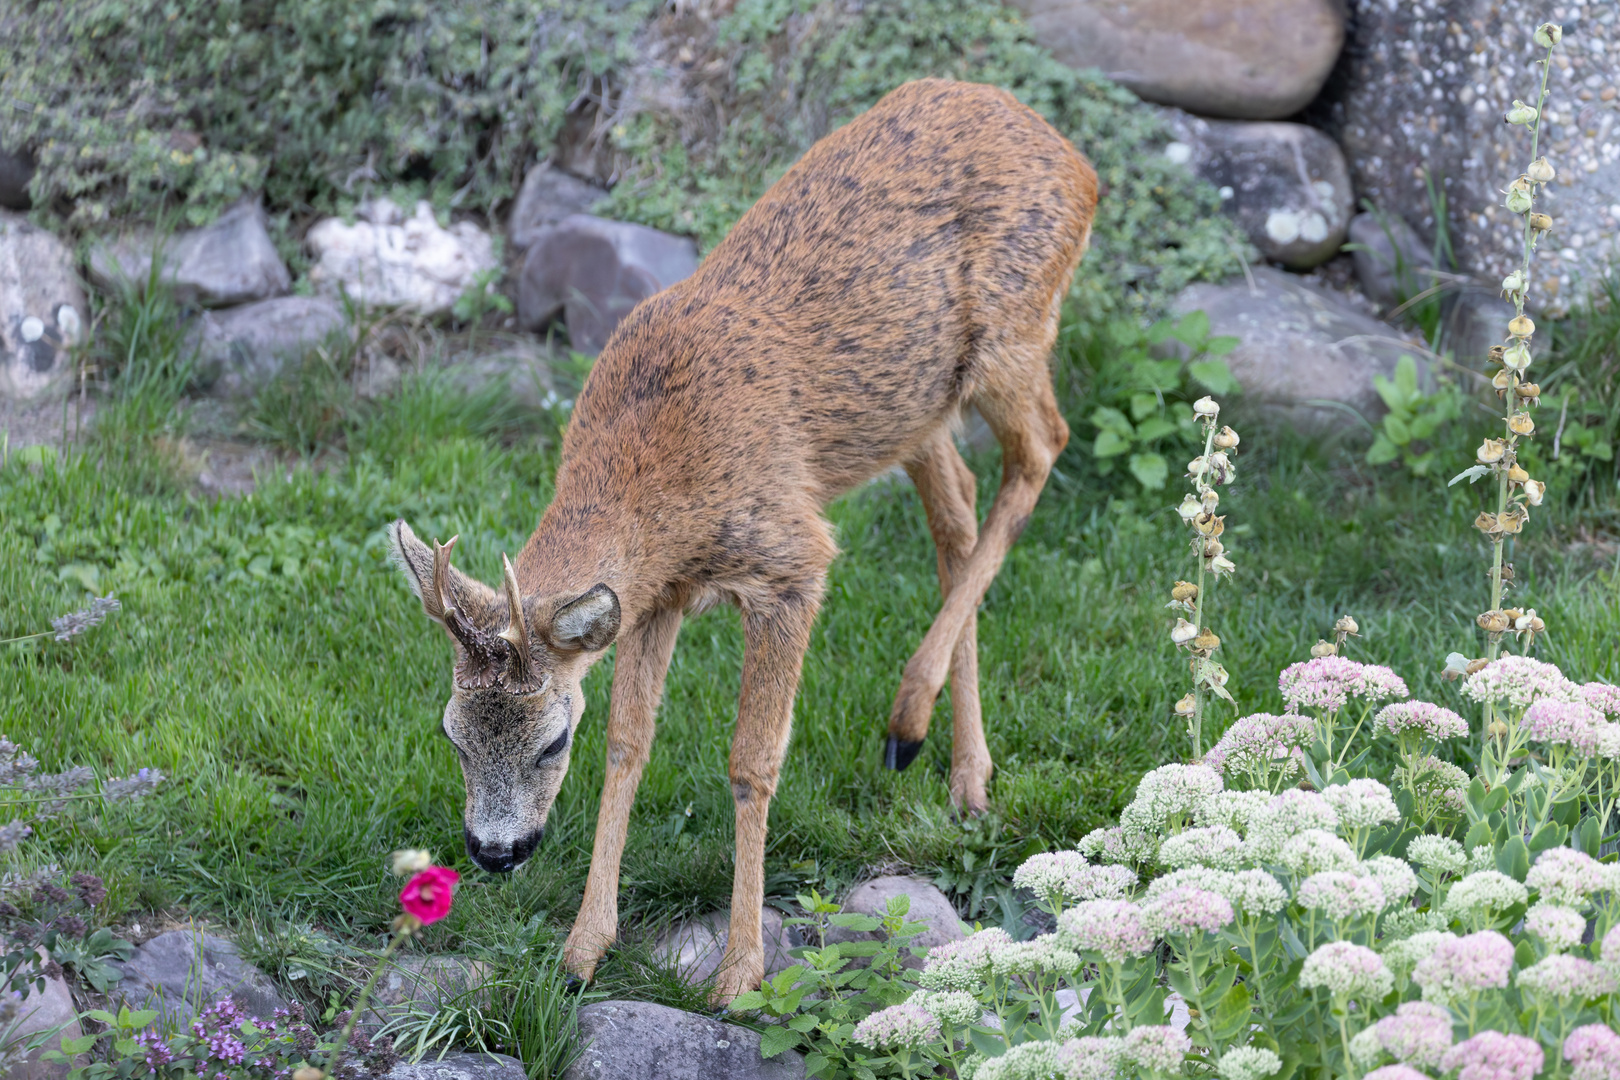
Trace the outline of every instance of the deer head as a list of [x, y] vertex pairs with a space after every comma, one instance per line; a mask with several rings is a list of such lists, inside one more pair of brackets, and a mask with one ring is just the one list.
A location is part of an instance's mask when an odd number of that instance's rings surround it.
[[444, 628], [455, 647], [452, 694], [443, 714], [442, 731], [458, 751], [465, 781], [464, 835], [470, 858], [487, 871], [508, 872], [525, 861], [534, 850], [568, 767], [573, 734], [585, 706], [580, 682], [592, 659], [612, 642], [619, 628], [620, 610], [616, 594], [603, 583], [572, 597], [523, 597], [511, 562], [503, 556], [504, 578], [500, 593], [462, 574], [450, 564], [455, 537], [445, 544], [423, 544], [404, 521], [397, 521], [389, 528], [393, 555], [428, 616]]

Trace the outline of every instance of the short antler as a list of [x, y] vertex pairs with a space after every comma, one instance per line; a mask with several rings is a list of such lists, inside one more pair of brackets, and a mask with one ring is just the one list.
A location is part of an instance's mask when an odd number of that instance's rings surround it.
[[498, 682], [504, 646], [474, 623], [456, 606], [453, 592], [450, 588], [450, 566], [451, 552], [459, 537], [454, 535], [449, 542], [442, 545], [434, 539], [434, 563], [432, 579], [422, 593], [423, 606], [428, 615], [439, 620], [462, 646], [463, 659], [456, 667], [455, 676], [457, 684], [477, 689], [491, 686]]
[[503, 552], [503, 585], [508, 607], [509, 625], [498, 635], [511, 646], [507, 681], [510, 686], [516, 687], [529, 683], [533, 665], [529, 648], [529, 640], [522, 605], [522, 599], [514, 568], [507, 556]]

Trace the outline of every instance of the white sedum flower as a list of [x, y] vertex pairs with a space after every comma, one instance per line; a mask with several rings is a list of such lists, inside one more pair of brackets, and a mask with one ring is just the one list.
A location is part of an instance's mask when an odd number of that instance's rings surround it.
[[1274, 1051], [1261, 1047], [1239, 1047], [1227, 1051], [1217, 1064], [1217, 1071], [1222, 1080], [1263, 1080], [1279, 1071], [1282, 1063], [1280, 1058]]
[[1352, 869], [1358, 860], [1347, 842], [1332, 833], [1319, 829], [1309, 829], [1295, 836], [1283, 845], [1277, 860], [1296, 875], [1317, 873], [1325, 871], [1346, 871]]
[[1378, 882], [1386, 898], [1386, 906], [1393, 906], [1404, 902], [1415, 893], [1418, 887], [1418, 879], [1407, 861], [1391, 856], [1374, 856], [1362, 862], [1356, 872], [1372, 878]]
[[1467, 875], [1451, 887], [1441, 908], [1442, 914], [1454, 919], [1471, 921], [1488, 914], [1499, 913], [1528, 900], [1528, 891], [1525, 886], [1512, 878], [1495, 870], [1482, 870]]
[[1454, 839], [1436, 835], [1423, 835], [1415, 838], [1408, 845], [1407, 858], [1420, 866], [1438, 873], [1459, 874], [1467, 867], [1467, 858], [1462, 845]]
[[1377, 780], [1364, 778], [1352, 780], [1345, 784], [1330, 786], [1320, 794], [1337, 812], [1340, 819], [1340, 828], [1350, 830], [1374, 827], [1398, 821], [1400, 814], [1389, 788]]
[[1202, 866], [1234, 871], [1241, 864], [1240, 853], [1243, 841], [1235, 831], [1225, 825], [1189, 829], [1170, 837], [1161, 844], [1158, 857], [1162, 864], [1175, 868]]

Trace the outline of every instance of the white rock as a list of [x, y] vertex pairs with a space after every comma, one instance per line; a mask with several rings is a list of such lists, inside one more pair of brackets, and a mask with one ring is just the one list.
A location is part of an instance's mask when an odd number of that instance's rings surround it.
[[353, 300], [369, 306], [406, 308], [427, 315], [445, 314], [473, 284], [476, 274], [496, 267], [491, 238], [471, 222], [457, 222], [448, 229], [440, 227], [428, 202], [418, 202], [413, 216], [406, 218], [390, 201], [380, 199], [363, 206], [364, 216], [352, 226], [334, 218], [316, 223], [306, 239], [317, 260], [308, 275], [318, 291], [334, 296], [344, 291]]
[[89, 309], [75, 270], [71, 250], [55, 236], [30, 224], [24, 217], [0, 210], [0, 400], [28, 401], [69, 387], [72, 374], [71, 347], [80, 342], [83, 328], [81, 313]]

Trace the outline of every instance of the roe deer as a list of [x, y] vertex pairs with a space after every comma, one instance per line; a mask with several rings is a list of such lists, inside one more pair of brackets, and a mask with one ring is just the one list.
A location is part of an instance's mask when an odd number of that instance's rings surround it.
[[[402, 521], [392, 527], [394, 553], [427, 612], [455, 642], [454, 687], [442, 723], [464, 766], [466, 846], [473, 861], [489, 871], [510, 871], [532, 853], [567, 768], [574, 731], [584, 708], [580, 679], [613, 640], [619, 642], [606, 730], [606, 773], [584, 901], [565, 948], [568, 967], [586, 980], [616, 936], [618, 874], [634, 794], [650, 751], [657, 708], [683, 613], [726, 601], [740, 609], [746, 641], [729, 772], [737, 822], [731, 933], [715, 996], [724, 1003], [761, 982], [763, 963], [760, 922], [767, 815], [787, 745], [795, 692], [835, 543], [823, 510], [829, 501], [899, 462], [915, 482], [937, 547], [943, 606], [901, 677], [888, 726], [887, 766], [902, 770], [915, 757], [948, 674], [953, 684], [952, 801], [967, 813], [983, 811], [992, 764], [981, 725], [976, 659], [976, 608], [1030, 514], [1069, 432], [1052, 393], [1047, 361], [1072, 275], [1087, 245], [1097, 189], [1095, 172], [1068, 141], [1002, 89], [928, 79], [904, 85], [813, 147], [744, 216], [693, 276], [640, 303], [610, 337], [579, 396], [563, 444], [553, 500], [497, 592], [450, 567], [450, 545], [425, 546]], [[954, 447], [952, 431], [964, 406], [976, 406], [1003, 447], [1003, 481], [981, 529], [976, 523], [974, 478]]]

